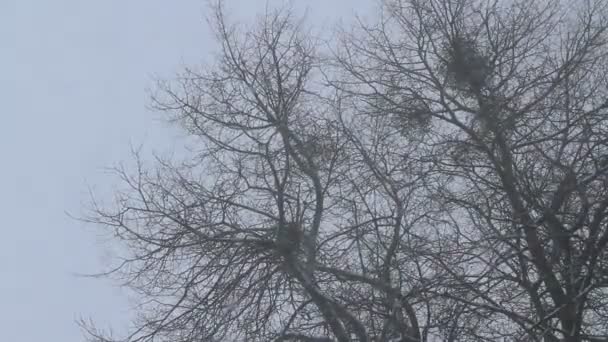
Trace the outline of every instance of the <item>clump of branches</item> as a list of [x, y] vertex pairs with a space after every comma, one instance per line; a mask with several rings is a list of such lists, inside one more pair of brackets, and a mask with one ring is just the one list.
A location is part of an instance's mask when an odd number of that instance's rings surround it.
[[478, 94], [487, 86], [491, 76], [490, 60], [485, 56], [481, 50], [478, 42], [469, 34], [456, 31], [453, 35], [449, 37], [443, 47], [444, 51], [444, 63], [443, 67], [448, 78], [455, 87], [474, 94]]

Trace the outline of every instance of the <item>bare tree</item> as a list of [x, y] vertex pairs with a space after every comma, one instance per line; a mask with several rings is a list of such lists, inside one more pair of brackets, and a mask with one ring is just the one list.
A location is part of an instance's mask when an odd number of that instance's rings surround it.
[[[448, 229], [431, 255], [435, 268], [442, 270], [437, 289], [429, 289], [440, 299], [439, 306], [451, 301], [456, 311], [438, 324], [445, 340], [541, 339], [574, 341], [593, 340], [595, 335], [606, 335], [606, 270], [608, 231], [606, 227], [607, 201], [606, 165], [602, 161], [607, 152], [607, 93], [606, 4], [600, 1], [484, 1], [450, 0], [422, 1], [384, 1], [382, 17], [378, 23], [362, 24], [354, 33], [344, 33], [336, 64], [346, 77], [335, 77], [330, 83], [375, 115], [392, 116], [404, 123], [406, 133], [423, 129], [426, 140], [423, 163], [433, 164], [434, 175], [425, 182], [429, 192], [441, 205]], [[431, 314], [446, 315], [445, 310], [432, 310]]]
[[[216, 4], [211, 21], [221, 50], [214, 64], [200, 69], [188, 69], [173, 82], [161, 83], [152, 103], [198, 140], [191, 160], [179, 163], [158, 159], [156, 168], [147, 167], [138, 157], [137, 169], [116, 168], [127, 189], [117, 194], [115, 207], [94, 206], [88, 220], [112, 231], [128, 253], [112, 273], [142, 296], [133, 332], [124, 341], [574, 341], [605, 341], [608, 335], [608, 78], [606, 5], [600, 0], [577, 1], [575, 7], [568, 1], [384, 0], [376, 21], [363, 22], [337, 35], [329, 54], [307, 26], [286, 8], [267, 11], [252, 28], [229, 24], [221, 3]], [[111, 341], [83, 323], [93, 341]]]

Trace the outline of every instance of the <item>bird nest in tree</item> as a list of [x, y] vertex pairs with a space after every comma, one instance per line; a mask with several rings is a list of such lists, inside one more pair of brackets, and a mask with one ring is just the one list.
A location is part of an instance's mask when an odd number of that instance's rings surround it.
[[430, 125], [432, 116], [431, 111], [427, 104], [422, 99], [408, 99], [402, 103], [393, 115], [393, 119], [402, 134], [407, 135], [414, 133], [419, 133], [425, 131]]
[[290, 222], [282, 226], [277, 227], [276, 243], [282, 253], [286, 253], [290, 254], [296, 252], [300, 249], [302, 242], [303, 238], [303, 234], [300, 223], [294, 222]]
[[451, 82], [457, 88], [477, 93], [487, 84], [490, 74], [490, 68], [488, 58], [482, 53], [476, 40], [464, 34], [460, 34], [452, 37], [444, 44], [444, 54], [443, 69]]
[[331, 140], [331, 137], [318, 134], [320, 135], [311, 135], [307, 137], [303, 144], [307, 154], [317, 161], [323, 164], [327, 163], [333, 157], [336, 152], [335, 142]]

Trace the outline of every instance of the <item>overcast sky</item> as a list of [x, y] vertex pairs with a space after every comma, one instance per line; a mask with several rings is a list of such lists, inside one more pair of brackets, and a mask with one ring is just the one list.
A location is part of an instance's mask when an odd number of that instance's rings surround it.
[[[180, 148], [179, 132], [166, 127], [159, 119], [159, 114], [145, 110], [149, 103], [145, 89], [153, 86], [154, 76], [169, 78], [185, 65], [196, 64], [207, 58], [214, 45], [204, 21], [206, 6], [204, 0], [0, 0], [0, 100], [0, 210], [2, 221], [0, 240], [0, 341], [21, 342], [59, 341], [64, 342], [83, 341], [75, 321], [79, 316], [92, 317], [103, 326], [113, 326], [118, 332], [128, 323], [129, 307], [124, 293], [107, 281], [77, 277], [74, 273], [88, 273], [103, 270], [103, 250], [93, 230], [69, 218], [64, 212], [79, 214], [89, 185], [101, 193], [107, 192], [114, 180], [102, 168], [129, 160], [130, 146], [143, 144], [145, 149], [165, 152]], [[293, 0], [300, 11], [309, 6], [311, 19], [319, 23], [326, 23], [339, 17], [350, 18], [354, 11], [365, 12], [374, 0]], [[230, 0], [227, 6], [236, 10], [239, 16], [249, 16], [263, 9], [266, 2], [254, 0]]]

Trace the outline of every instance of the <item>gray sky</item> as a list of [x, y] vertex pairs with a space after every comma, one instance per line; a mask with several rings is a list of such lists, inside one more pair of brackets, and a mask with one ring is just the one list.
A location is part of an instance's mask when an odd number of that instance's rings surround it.
[[[168, 128], [158, 120], [159, 115], [145, 110], [148, 101], [145, 89], [153, 86], [153, 76], [170, 77], [184, 65], [195, 64], [206, 58], [213, 44], [203, 18], [206, 7], [203, 0], [168, 1], [164, 0], [0, 0], [0, 29], [0, 92], [2, 120], [0, 124], [0, 211], [2, 218], [0, 246], [0, 340], [20, 342], [58, 341], [66, 342], [81, 341], [81, 333], [73, 321], [80, 316], [92, 317], [103, 326], [111, 325], [118, 331], [126, 325], [129, 312], [125, 294], [106, 281], [80, 278], [72, 274], [101, 271], [103, 251], [92, 229], [68, 218], [65, 211], [78, 214], [87, 196], [87, 186], [91, 185], [101, 193], [107, 192], [113, 181], [101, 168], [129, 159], [130, 146], [143, 144], [148, 150], [169, 151], [179, 147], [179, 133]], [[349, 17], [354, 10], [363, 11], [374, 1], [366, 0], [293, 0], [298, 8], [311, 7], [310, 18], [320, 22], [340, 16]], [[233, 0], [227, 3], [241, 15], [249, 15], [264, 8], [265, 1]]]

